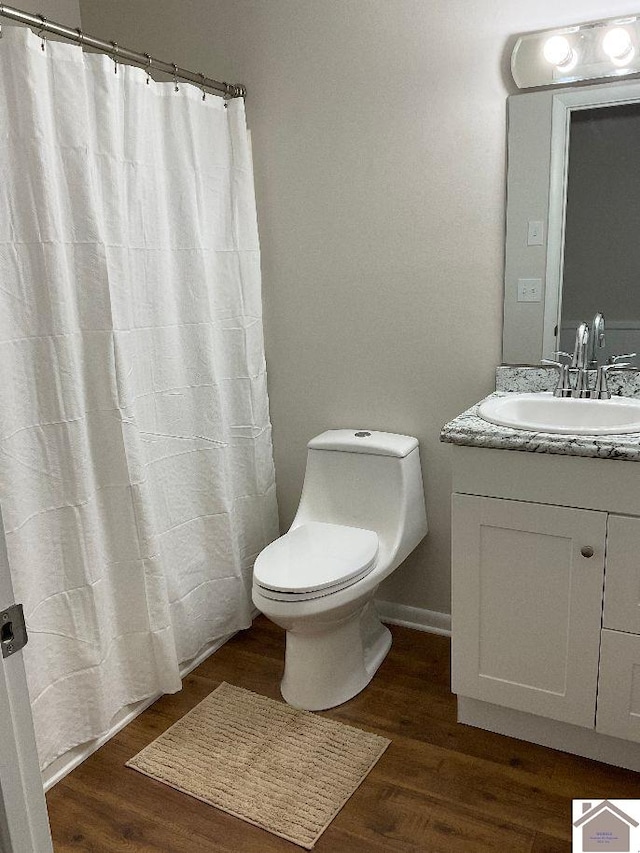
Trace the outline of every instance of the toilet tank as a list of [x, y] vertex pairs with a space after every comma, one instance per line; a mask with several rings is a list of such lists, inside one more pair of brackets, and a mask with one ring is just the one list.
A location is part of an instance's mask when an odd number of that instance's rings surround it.
[[340, 429], [326, 431], [309, 442], [306, 471], [300, 504], [292, 528], [312, 520], [371, 529], [378, 534], [382, 559], [389, 562], [388, 570], [393, 569], [412, 551], [427, 532], [425, 501], [418, 442], [414, 437], [363, 429], [359, 430]]

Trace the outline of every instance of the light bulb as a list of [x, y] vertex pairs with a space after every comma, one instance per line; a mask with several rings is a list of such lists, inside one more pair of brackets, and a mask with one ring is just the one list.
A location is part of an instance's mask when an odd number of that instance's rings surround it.
[[603, 50], [616, 65], [622, 65], [626, 64], [632, 59], [635, 52], [633, 46], [630, 34], [625, 28], [617, 27], [608, 31], [603, 38], [602, 45]]
[[561, 35], [556, 35], [549, 38], [544, 44], [543, 53], [545, 59], [551, 64], [558, 67], [565, 68], [573, 63], [575, 59], [575, 54], [567, 38]]

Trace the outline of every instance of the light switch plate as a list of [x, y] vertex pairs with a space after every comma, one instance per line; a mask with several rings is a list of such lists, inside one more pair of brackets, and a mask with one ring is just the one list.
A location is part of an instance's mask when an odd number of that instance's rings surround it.
[[542, 286], [542, 280], [534, 278], [518, 279], [517, 288], [517, 302], [541, 302]]
[[530, 220], [528, 221], [527, 242], [527, 246], [536, 246], [543, 245], [544, 234], [543, 221]]

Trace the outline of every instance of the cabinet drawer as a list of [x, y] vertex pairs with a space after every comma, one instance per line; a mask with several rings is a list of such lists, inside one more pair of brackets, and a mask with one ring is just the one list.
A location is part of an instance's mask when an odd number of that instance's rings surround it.
[[603, 629], [602, 634], [597, 706], [596, 729], [600, 733], [616, 737], [640, 742], [640, 636]]
[[640, 519], [611, 515], [608, 517], [605, 586], [605, 598], [603, 624], [605, 628], [640, 634]]

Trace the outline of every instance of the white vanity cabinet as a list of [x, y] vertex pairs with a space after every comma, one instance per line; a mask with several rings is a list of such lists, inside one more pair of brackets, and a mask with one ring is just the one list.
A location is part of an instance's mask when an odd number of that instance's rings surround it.
[[594, 727], [601, 622], [606, 523], [606, 513], [523, 502], [455, 494], [453, 498], [453, 582], [452, 689], [456, 693], [583, 726]]
[[640, 747], [628, 741], [640, 742], [640, 463], [455, 446], [452, 509], [452, 691], [458, 694], [460, 721], [640, 769]]
[[636, 742], [640, 742], [640, 635], [626, 633], [603, 629], [602, 636], [596, 726], [598, 732]]
[[602, 733], [640, 742], [640, 518], [610, 515], [608, 520], [607, 563], [604, 603], [596, 729]]

